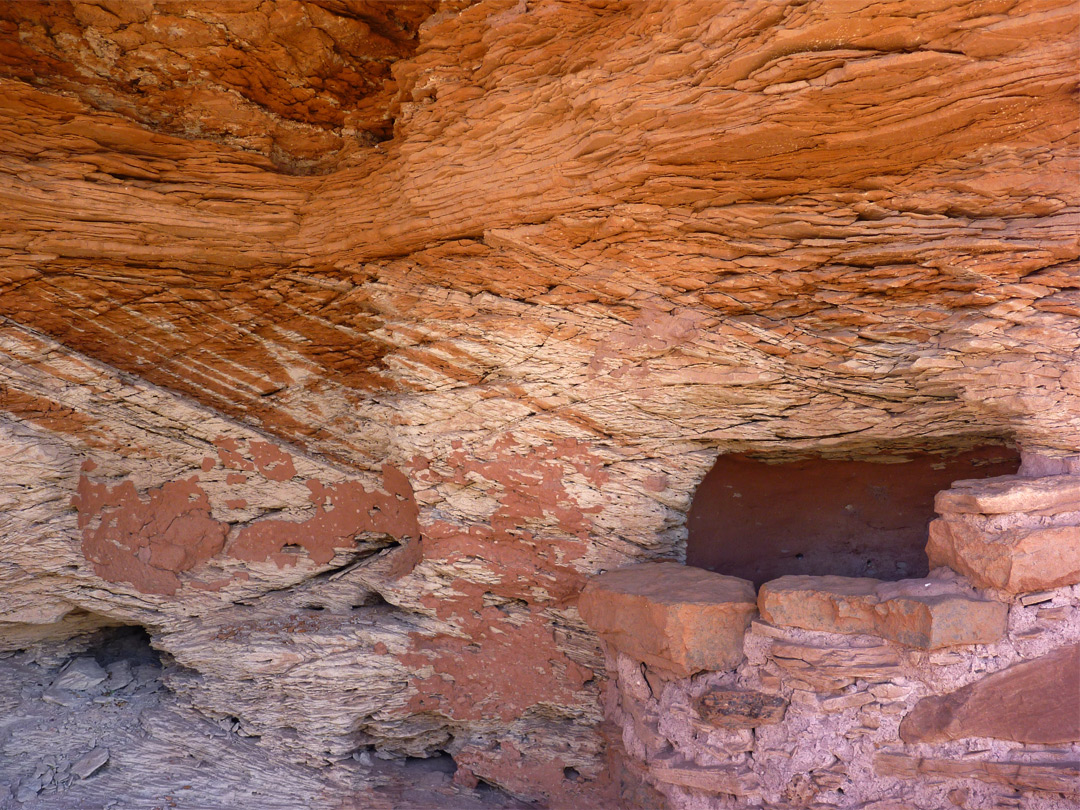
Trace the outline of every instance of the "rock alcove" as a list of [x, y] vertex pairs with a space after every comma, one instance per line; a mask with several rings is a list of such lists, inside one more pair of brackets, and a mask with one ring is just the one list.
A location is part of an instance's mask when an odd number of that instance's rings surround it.
[[989, 444], [957, 451], [864, 452], [861, 457], [845, 458], [837, 456], [780, 460], [734, 455], [721, 456], [699, 485], [687, 516], [686, 562], [690, 565], [747, 579], [758, 585], [784, 575], [833, 575], [894, 580], [924, 576], [929, 572], [925, 550], [936, 495], [954, 481], [1015, 474], [1021, 465], [1018, 450], [1003, 443]]
[[[28, 684], [43, 691], [108, 626], [142, 626], [167, 668], [103, 766], [80, 780], [45, 780], [62, 740], [0, 732], [0, 801], [24, 808], [187, 805], [248, 810], [305, 807], [493, 806], [738, 808], [883, 807], [1055, 810], [1072, 802], [1077, 743], [984, 723], [998, 677], [1017, 695], [1070, 676], [1078, 628], [1074, 550], [1080, 510], [1070, 488], [1080, 472], [1080, 249], [1077, 244], [1077, 6], [1068, 0], [848, 2], [525, 0], [15, 3], [0, 2], [0, 658], [0, 717]], [[718, 456], [781, 459], [976, 448], [984, 438], [1007, 437], [1024, 459], [1018, 475], [938, 488], [921, 592], [895, 583], [887, 562], [867, 583], [809, 581], [717, 588], [726, 655], [681, 673], [613, 647], [581, 616], [592, 577], [656, 561], [714, 578], [684, 565], [691, 496]], [[789, 604], [847, 615], [846, 632], [797, 626]], [[946, 610], [983, 611], [978, 639], [947, 633]], [[86, 693], [87, 718], [123, 710], [109, 695]], [[51, 704], [41, 730], [70, 720], [76, 711]]]

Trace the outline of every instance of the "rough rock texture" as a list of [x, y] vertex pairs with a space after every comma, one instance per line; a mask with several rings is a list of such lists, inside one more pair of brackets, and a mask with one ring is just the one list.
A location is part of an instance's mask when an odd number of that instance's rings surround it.
[[880, 775], [910, 778], [945, 777], [955, 779], [972, 779], [1002, 784], [1027, 793], [1035, 792], [1062, 794], [1064, 807], [1077, 795], [1076, 786], [1080, 780], [1080, 761], [989, 761], [963, 762], [910, 756], [901, 754], [882, 753], [875, 757], [875, 770]]
[[685, 677], [700, 671], [733, 669], [741, 661], [743, 634], [758, 609], [753, 586], [747, 581], [673, 563], [648, 563], [606, 573], [591, 579], [579, 597], [578, 608], [587, 625], [613, 647], [656, 668]]
[[[615, 674], [606, 709], [621, 727], [626, 752], [640, 763], [646, 777], [676, 810], [790, 810], [827, 807], [872, 810], [1010, 809], [1071, 810], [1080, 802], [1080, 747], [1070, 726], [1076, 718], [1075, 657], [1080, 635], [1080, 589], [1074, 586], [1049, 592], [1038, 605], [1011, 604], [1008, 635], [995, 643], [924, 652], [880, 638], [783, 628], [755, 619], [745, 638], [746, 660], [734, 671], [701, 673], [693, 677], [654, 683], [640, 662], [609, 648], [608, 670]], [[955, 719], [942, 733], [935, 721], [947, 719], [951, 708]], [[766, 722], [759, 722], [765, 706], [774, 706]], [[1050, 719], [1055, 709], [1068, 716]]]
[[998, 477], [991, 480], [965, 480], [955, 481], [950, 488], [938, 493], [935, 499], [935, 509], [941, 514], [964, 513], [986, 514], [1025, 513], [1055, 514], [1080, 511], [1080, 476], [1059, 474], [1046, 477], [1034, 477], [1020, 476]]
[[604, 663], [574, 604], [587, 575], [648, 559], [683, 559], [686, 507], [718, 453], [863, 458], [908, 450], [963, 450], [997, 439], [1066, 469], [1080, 452], [1076, 101], [1077, 7], [1065, 0], [848, 3], [501, 0], [430, 5], [326, 3], [3, 3], [0, 36], [0, 441], [2, 646], [10, 651], [121, 623], [138, 623], [187, 669], [167, 676], [179, 696], [212, 716], [235, 716], [272, 755], [318, 764], [354, 753], [455, 757], [459, 783], [481, 778], [531, 801], [601, 807], [609, 798], [598, 699]]
[[[460, 781], [469, 784], [469, 762], [482, 762], [497, 729], [502, 749], [515, 745], [528, 764], [508, 763], [499, 780], [525, 795], [545, 773], [555, 786], [564, 781], [563, 768], [576, 768], [590, 791], [599, 772], [596, 691], [583, 686], [590, 672], [559, 650], [544, 618], [491, 589], [474, 596], [483, 611], [470, 626], [493, 640], [480, 649], [447, 639], [447, 613], [456, 593], [432, 583], [401, 587], [415, 572], [420, 544], [415, 496], [405, 477], [388, 464], [379, 474], [346, 471], [292, 452], [254, 432], [153, 387], [121, 379], [106, 367], [62, 350], [52, 342], [11, 326], [0, 331], [0, 359], [7, 371], [4, 403], [19, 418], [0, 421], [0, 450], [10, 472], [0, 492], [6, 507], [0, 519], [6, 541], [0, 559], [7, 580], [0, 615], [0, 649], [14, 649], [111, 624], [140, 624], [152, 630], [156, 647], [171, 654], [182, 668], [165, 675], [170, 688], [211, 717], [237, 716], [260, 741], [304, 764], [324, 765], [370, 749], [387, 756], [427, 756], [447, 750], [459, 764]], [[499, 693], [500, 657], [513, 661], [526, 648], [543, 662], [516, 683], [513, 699]], [[544, 745], [559, 746], [554, 763], [529, 746], [541, 727]], [[441, 701], [460, 708], [461, 726], [450, 718]], [[574, 654], [588, 661], [588, 648]]]
[[[453, 761], [445, 756], [407, 762], [403, 769], [364, 752], [319, 772], [299, 765], [265, 746], [236, 717], [207, 718], [194, 713], [163, 686], [162, 676], [177, 666], [160, 660], [141, 638], [127, 629], [95, 635], [62, 651], [52, 644], [51, 654], [76, 654], [91, 641], [109, 676], [102, 683], [71, 690], [56, 691], [57, 665], [38, 662], [30, 652], [16, 653], [0, 661], [0, 807], [9, 810], [36, 808], [55, 810], [186, 810], [196, 808], [234, 808], [238, 810], [297, 810], [301, 808], [330, 808], [334, 810], [426, 810], [443, 807], [455, 810], [490, 810], [528, 807], [495, 790], [478, 791], [453, 783]], [[75, 661], [95, 660], [85, 655]]]
[[388, 136], [392, 127], [391, 102], [398, 88], [392, 74], [392, 63], [415, 52], [419, 25], [439, 7], [438, 0], [395, 0], [389, 3], [365, 0], [281, 0], [271, 3], [246, 0], [196, 3], [125, 0], [20, 2], [0, 4], [0, 78], [20, 79], [35, 87], [73, 95], [97, 110], [114, 112], [158, 131], [218, 141], [270, 156], [279, 169], [302, 172], [332, 167], [357, 147]]
[[933, 579], [909, 580], [887, 583], [869, 578], [786, 576], [763, 585], [758, 595], [758, 605], [762, 618], [774, 624], [826, 632], [876, 635], [913, 647], [931, 649], [960, 644], [987, 644], [999, 640], [1005, 633], [1008, 609], [1006, 604], [981, 598], [955, 583]]
[[929, 540], [926, 550], [931, 566], [944, 565], [962, 573], [978, 586], [997, 588], [1012, 594], [1044, 590], [1080, 582], [1080, 475], [1059, 475], [1041, 478], [1009, 477], [987, 482], [959, 481], [954, 489], [941, 493], [936, 500], [936, 506], [942, 517], [930, 523]]
[[1055, 744], [1080, 742], [1080, 644], [1063, 647], [1045, 656], [1014, 665], [947, 695], [922, 699], [901, 723], [899, 733], [904, 742], [933, 742], [970, 737], [986, 737], [1032, 743]]

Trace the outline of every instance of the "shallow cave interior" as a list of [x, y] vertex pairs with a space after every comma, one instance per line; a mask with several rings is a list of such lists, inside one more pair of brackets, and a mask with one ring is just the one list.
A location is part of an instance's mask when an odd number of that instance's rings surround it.
[[934, 499], [938, 492], [949, 488], [954, 481], [1016, 474], [1021, 464], [1017, 448], [1002, 441], [948, 450], [949, 441], [942, 441], [931, 451], [909, 448], [902, 451], [886, 447], [845, 455], [834, 450], [828, 455], [777, 459], [755, 454], [722, 454], [697, 488], [687, 518], [686, 564], [753, 581], [756, 586], [784, 575], [867, 577], [888, 581], [924, 577], [929, 572], [925, 550], [929, 523], [935, 516]]
[[890, 4], [819, 0], [199, 0], [0, 1], [0, 810], [406, 810], [532, 807], [673, 810], [1070, 810], [1080, 805], [1079, 707], [1080, 617], [1080, 267], [1076, 71], [1080, 9], [1073, 0], [905, 0]]

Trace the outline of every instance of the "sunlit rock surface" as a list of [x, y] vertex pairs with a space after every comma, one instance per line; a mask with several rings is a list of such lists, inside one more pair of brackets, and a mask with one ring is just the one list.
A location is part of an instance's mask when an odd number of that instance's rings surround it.
[[0, 648], [19, 649], [121, 624], [139, 624], [180, 667], [165, 680], [201, 712], [233, 717], [275, 755], [310, 767], [356, 754], [453, 757], [465, 789], [482, 779], [521, 798], [571, 806], [647, 796], [608, 766], [620, 753], [601, 723], [605, 661], [574, 605], [587, 576], [639, 560], [684, 558], [686, 508], [718, 453], [869, 459], [882, 448], [962, 451], [995, 439], [1067, 469], [1080, 450], [1080, 267], [1077, 262], [1077, 7], [1063, 0], [932, 3], [600, 2], [342, 3], [0, 3], [0, 488], [4, 541], [0, 554]]

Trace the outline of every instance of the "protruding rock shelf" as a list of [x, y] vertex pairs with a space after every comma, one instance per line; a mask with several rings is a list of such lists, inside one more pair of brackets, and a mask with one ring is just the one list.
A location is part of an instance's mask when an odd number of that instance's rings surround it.
[[1072, 511], [1080, 511], [1080, 475], [1056, 475], [1046, 477], [1004, 476], [988, 479], [972, 479], [955, 481], [950, 489], [939, 492], [935, 498], [935, 508], [939, 514], [975, 513], [992, 514], [1022, 513], [1055, 514]]
[[1044, 590], [1080, 583], [1080, 475], [1061, 475], [1038, 478], [1010, 476], [993, 479], [959, 481], [936, 497], [935, 506], [941, 517], [930, 524], [927, 553], [931, 567], [947, 566], [962, 574], [978, 587], [1000, 589], [1013, 594]]
[[869, 578], [786, 576], [762, 585], [758, 601], [760, 613], [765, 620], [775, 624], [833, 633], [874, 635], [921, 649], [934, 649], [953, 645], [991, 643], [1001, 638], [1006, 630], [1007, 605], [982, 599], [955, 584], [929, 579], [907, 580], [888, 583]]
[[1045, 656], [1020, 663], [981, 679], [949, 694], [923, 698], [904, 719], [899, 728], [900, 737], [906, 742], [938, 742], [973, 737], [982, 737], [1038, 744], [1058, 744], [1080, 742], [1080, 644], [1070, 644], [1057, 649]]
[[655, 668], [684, 677], [703, 670], [726, 670], [735, 667], [742, 658], [743, 635], [756, 610], [754, 587], [749, 581], [672, 563], [647, 563], [605, 573], [591, 580], [582, 593], [578, 607], [583, 618], [601, 637], [616, 649]]

